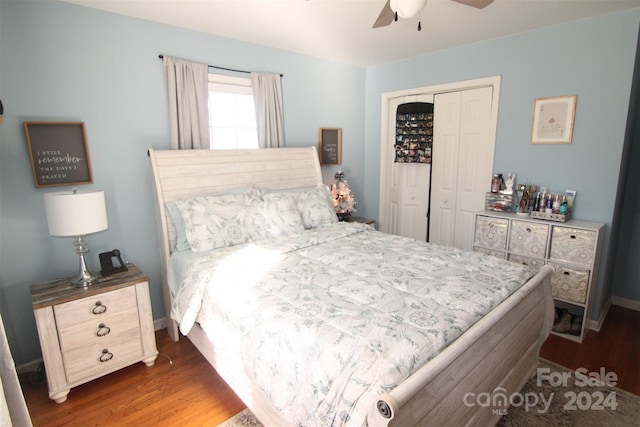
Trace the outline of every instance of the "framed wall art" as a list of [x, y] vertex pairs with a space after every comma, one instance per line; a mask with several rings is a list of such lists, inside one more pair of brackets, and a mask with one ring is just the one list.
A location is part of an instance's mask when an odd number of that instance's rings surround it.
[[531, 144], [570, 144], [572, 141], [572, 137], [577, 96], [573, 95], [571, 96], [566, 96], [542, 98], [536, 98], [534, 102], [532, 126], [531, 131]]
[[341, 165], [341, 152], [342, 132], [342, 128], [319, 128], [318, 135], [319, 152], [320, 162], [323, 165]]
[[24, 126], [31, 163], [34, 182], [36, 188], [43, 188], [57, 186], [88, 184], [93, 183], [84, 122], [24, 122]]

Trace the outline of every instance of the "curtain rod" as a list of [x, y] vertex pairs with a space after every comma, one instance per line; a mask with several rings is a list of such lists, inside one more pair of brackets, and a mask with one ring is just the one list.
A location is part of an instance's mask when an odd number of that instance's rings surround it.
[[[240, 70], [236, 69], [228, 68], [218, 66], [210, 65], [206, 65], [210, 68], [212, 68], [224, 70], [233, 72], [237, 72], [242, 73], [249, 74], [252, 72], [250, 71]], [[163, 59], [164, 55], [161, 54], [157, 56], [161, 59]], [[283, 77], [283, 74], [280, 74], [280, 77]]]

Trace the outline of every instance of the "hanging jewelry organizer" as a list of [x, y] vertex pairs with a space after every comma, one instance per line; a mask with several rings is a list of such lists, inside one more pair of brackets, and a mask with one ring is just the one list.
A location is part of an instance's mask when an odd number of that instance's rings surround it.
[[433, 103], [415, 102], [398, 105], [396, 113], [396, 119], [395, 162], [402, 163], [421, 163], [430, 164], [433, 139], [433, 114], [434, 108]]

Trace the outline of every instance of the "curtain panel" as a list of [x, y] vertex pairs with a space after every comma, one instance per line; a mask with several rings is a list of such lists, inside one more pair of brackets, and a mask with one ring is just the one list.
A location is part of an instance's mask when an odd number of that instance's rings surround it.
[[284, 119], [281, 80], [281, 76], [278, 74], [257, 72], [252, 72], [251, 77], [254, 99], [256, 110], [256, 116], [259, 148], [276, 148], [285, 146], [284, 135]]
[[168, 95], [171, 145], [171, 149], [189, 149], [210, 148], [208, 100], [208, 65], [171, 57], [163, 56], [163, 66], [165, 73]]

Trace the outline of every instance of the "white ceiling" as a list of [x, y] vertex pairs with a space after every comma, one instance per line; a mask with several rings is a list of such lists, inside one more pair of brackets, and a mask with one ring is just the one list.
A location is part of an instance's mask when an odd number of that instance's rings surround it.
[[640, 6], [640, 0], [496, 0], [484, 9], [477, 9], [449, 0], [429, 0], [420, 15], [423, 31], [417, 32], [418, 17], [393, 23], [389, 26], [375, 29], [371, 27], [387, 0], [65, 0], [67, 2], [189, 29], [313, 56], [333, 61], [366, 67], [373, 66], [448, 48], [523, 32], [546, 26], [577, 20]]

